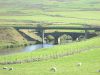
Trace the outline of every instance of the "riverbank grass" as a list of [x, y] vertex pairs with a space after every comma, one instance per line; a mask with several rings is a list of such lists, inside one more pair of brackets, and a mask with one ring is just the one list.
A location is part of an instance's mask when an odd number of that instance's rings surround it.
[[53, 56], [53, 57], [57, 55], [59, 56], [64, 54], [67, 55], [67, 53], [77, 52], [84, 51], [89, 49], [93, 49], [98, 48], [100, 47], [100, 41], [99, 43], [100, 37], [96, 37], [94, 38], [79, 42], [71, 43], [67, 45], [60, 45], [49, 48], [46, 48], [40, 49], [36, 51], [24, 53], [14, 54], [14, 55], [0, 56], [0, 62], [9, 62], [22, 61], [30, 59], [40, 58], [44, 58], [45, 57], [49, 59], [49, 58]]
[[[100, 47], [99, 49], [95, 49], [89, 50], [88, 51], [83, 53], [77, 54], [70, 56], [57, 59], [48, 60], [48, 61], [35, 62], [22, 64], [8, 65], [0, 65], [0, 75], [24, 75], [22, 74], [27, 75], [34, 75], [32, 74], [37, 75], [63, 75], [61, 74], [66, 75], [66, 74], [71, 75], [99, 75], [99, 72], [97, 72], [100, 68]], [[13, 67], [13, 70], [11, 71], [1, 69], [5, 66], [9, 68], [12, 67]], [[53, 72], [49, 70], [53, 67], [54, 67], [58, 70], [55, 72]], [[82, 63], [82, 65], [81, 66], [77, 66], [77, 63]]]
[[11, 48], [23, 45], [28, 44], [28, 41], [22, 37], [23, 36], [19, 34], [14, 28], [10, 27], [8, 28], [4, 27], [0, 27], [0, 48]]

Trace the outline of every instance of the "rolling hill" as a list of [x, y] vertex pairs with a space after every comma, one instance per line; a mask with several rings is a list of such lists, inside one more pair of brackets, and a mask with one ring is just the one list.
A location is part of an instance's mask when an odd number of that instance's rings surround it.
[[[25, 63], [10, 65], [0, 65], [0, 74], [3, 75], [24, 75], [22, 74], [27, 75], [34, 75], [32, 74], [37, 75], [67, 75], [65, 74], [72, 75], [98, 75], [100, 74], [99, 69], [100, 71], [100, 48], [96, 48], [94, 49], [90, 49], [82, 53], [76, 54], [69, 56], [65, 56], [61, 58], [56, 59], [52, 59], [44, 61], [34, 62], [29, 63]], [[98, 39], [100, 39], [100, 38], [95, 38], [93, 39], [92, 39], [88, 41], [88, 40], [84, 42], [81, 43], [80, 41], [80, 45], [84, 44], [84, 46], [87, 41], [89, 46], [90, 44], [93, 48], [95, 46], [93, 45], [97, 45], [94, 43], [98, 43], [98, 46], [100, 46], [99, 40], [98, 42], [95, 41]], [[12, 60], [14, 58], [19, 58], [19, 56], [15, 56], [17, 57], [13, 56], [13, 57], [9, 56], [5, 56], [5, 58], [2, 58], [1, 56], [0, 61], [2, 61], [2, 59], [8, 61], [8, 60]], [[43, 49], [43, 51], [39, 50], [42, 52], [40, 54], [45, 52], [45, 51], [49, 53], [50, 55], [50, 50], [60, 49], [61, 46], [56, 46], [58, 47], [53, 48], [55, 49], [51, 48], [47, 49]], [[54, 67], [58, 70], [55, 72], [49, 70], [53, 67]], [[70, 44], [71, 48], [74, 48], [76, 44], [77, 43], [72, 43], [74, 44]], [[24, 56], [25, 56], [25, 58], [29, 56], [29, 55], [27, 56], [26, 54], [26, 56], [22, 54], [20, 54], [20, 58]], [[81, 66], [77, 66], [77, 63], [82, 63], [82, 65]], [[8, 68], [5, 70], [1, 69], [4, 67], [6, 66]], [[12, 67], [14, 69], [11, 71], [7, 70], [10, 68]], [[66, 47], [65, 49], [67, 50], [68, 48]], [[33, 54], [32, 52], [32, 54], [30, 53], [32, 56]], [[34, 54], [35, 56], [35, 52], [37, 54], [35, 51]], [[62, 47], [64, 50], [63, 46]], [[84, 47], [85, 49], [85, 46]]]
[[87, 0], [89, 1], [85, 0], [27, 0], [29, 1], [23, 0], [9, 0], [3, 1], [5, 0], [0, 0], [0, 9], [11, 9], [12, 10], [19, 9], [30, 10], [28, 9], [32, 10], [36, 9], [47, 10], [53, 10], [57, 9], [61, 11], [61, 9], [67, 10], [70, 9], [75, 9], [80, 10], [78, 9], [83, 10], [100, 10], [99, 6], [100, 8], [100, 0]]
[[[64, 25], [75, 26], [88, 25], [92, 25], [96, 26], [96, 25], [100, 26], [100, 0], [0, 0], [0, 47], [2, 47], [6, 46], [6, 47], [14, 45], [18, 45], [28, 43], [27, 40], [22, 37], [14, 28], [10, 27], [11, 26], [26, 26], [30, 25], [35, 26], [35, 24], [39, 23], [40, 24], [51, 26], [51, 25], [56, 26], [60, 26]], [[68, 44], [55, 46], [50, 48], [46, 48], [40, 49], [36, 51], [32, 52], [27, 52], [15, 54], [10, 55], [0, 56], [0, 75], [100, 75], [100, 36], [96, 37], [79, 42], [76, 42]], [[53, 72], [50, 70], [53, 66], [54, 67], [58, 70], [54, 72]], [[82, 65], [81, 66], [77, 66], [77, 63], [82, 63]], [[23, 31], [26, 33], [32, 36], [32, 35], [27, 32], [29, 31]], [[6, 26], [9, 26], [9, 28], [6, 28]], [[12, 70], [8, 70], [11, 69], [12, 67]]]
[[27, 0], [29, 1], [23, 0], [9, 0], [3, 1], [5, 0], [0, 0], [0, 25], [17, 24], [33, 24], [34, 26], [34, 23], [39, 23], [43, 22], [44, 23], [53, 25], [53, 23], [67, 24], [71, 25], [72, 23], [76, 25], [79, 24], [81, 25], [82, 24], [96, 25], [100, 25], [100, 0]]
[[26, 39], [25, 39], [13, 28], [0, 28], [0, 48], [5, 47], [10, 47], [11, 45], [15, 46], [13, 45], [17, 46], [20, 45], [18, 46], [23, 45], [27, 43], [28, 43]]

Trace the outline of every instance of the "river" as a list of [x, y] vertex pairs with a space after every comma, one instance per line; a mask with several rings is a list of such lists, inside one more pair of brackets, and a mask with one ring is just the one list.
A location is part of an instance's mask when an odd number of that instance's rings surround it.
[[39, 49], [44, 48], [52, 47], [54, 45], [50, 44], [46, 44], [42, 45], [43, 44], [38, 44], [36, 45], [30, 45], [25, 47], [13, 48], [0, 49], [0, 55], [9, 55], [23, 52], [31, 52]]

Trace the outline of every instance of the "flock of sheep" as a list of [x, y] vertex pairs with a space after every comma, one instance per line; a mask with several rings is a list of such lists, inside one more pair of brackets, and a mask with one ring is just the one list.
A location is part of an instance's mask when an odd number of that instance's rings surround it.
[[[57, 68], [56, 67], [52, 67], [50, 70], [50, 71], [55, 72], [57, 71]], [[81, 66], [83, 64], [81, 63], [77, 63], [76, 66]]]
[[[50, 71], [55, 72], [57, 71], [57, 68], [56, 67], [52, 67], [50, 70]], [[78, 63], [75, 65], [79, 67], [82, 66], [82, 63], [80, 62], [81, 63]], [[96, 71], [100, 73], [100, 69], [98, 70]]]
[[[50, 70], [52, 72], [56, 72], [57, 70], [57, 68], [55, 67], [51, 67]], [[3, 70], [8, 70], [9, 71], [13, 70], [13, 68], [3, 67]], [[81, 63], [78, 63], [75, 65], [79, 67], [82, 66], [82, 63], [80, 62]], [[100, 68], [99, 70], [96, 71], [99, 72], [100, 72]]]

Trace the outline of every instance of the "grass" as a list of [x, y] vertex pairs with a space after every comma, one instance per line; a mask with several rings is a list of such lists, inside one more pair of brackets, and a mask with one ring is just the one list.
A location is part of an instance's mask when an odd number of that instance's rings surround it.
[[[66, 75], [66, 74], [71, 75], [98, 75], [100, 74], [96, 71], [100, 69], [100, 48], [98, 49], [93, 49], [83, 53], [77, 54], [70, 56], [57, 59], [47, 60], [49, 61], [36, 62], [23, 64], [7, 65], [0, 65], [1, 70], [0, 71], [0, 75], [23, 75], [23, 74], [26, 75], [34, 75], [32, 74], [37, 75], [63, 75], [61, 74]], [[2, 67], [5, 67], [3, 66], [12, 67], [15, 69], [11, 71], [6, 70], [2, 70]], [[55, 72], [50, 71], [50, 68], [53, 67], [53, 66], [57, 68], [57, 71]], [[77, 66], [76, 66], [78, 62], [81, 62], [82, 64], [83, 65], [79, 67]]]
[[[17, 1], [19, 0], [14, 1], [12, 0], [8, 0], [4, 2], [3, 0], [0, 0], [1, 5], [0, 6], [1, 7], [2, 7], [0, 11], [0, 26], [2, 25], [6, 25], [6, 27], [9, 23], [10, 27], [12, 23], [12, 25], [14, 24], [18, 24], [16, 25], [23, 24], [33, 24], [34, 27], [35, 23], [39, 23], [42, 22], [46, 23], [46, 25], [49, 23], [51, 23], [52, 26], [52, 23], [61, 23], [62, 26], [64, 22], [66, 25], [69, 24], [73, 23], [77, 25], [78, 24], [82, 25], [83, 24], [96, 25], [100, 25], [100, 5], [99, 0], [87, 0], [89, 1], [85, 0], [70, 0], [72, 1], [68, 0], [67, 1], [65, 0], [61, 1], [57, 0], [51, 0], [53, 1], [47, 0], [31, 0], [27, 1], [23, 0]], [[17, 4], [19, 5], [14, 5]]]
[[[12, 10], [11, 9], [17, 10], [24, 9], [28, 10], [26, 9], [38, 9], [52, 11], [58, 11], [62, 10], [62, 11], [71, 9], [69, 10], [88, 10], [86, 9], [90, 10], [94, 10], [92, 9], [97, 10], [99, 10], [100, 2], [99, 4], [100, 1], [98, 0], [93, 1], [95, 0], [87, 0], [89, 1], [85, 0], [70, 0], [72, 1], [68, 0], [67, 1], [65, 0], [61, 1], [57, 0], [50, 0], [52, 1], [48, 0], [41, 0], [43, 1], [39, 0], [31, 0], [27, 1], [23, 0], [18, 1], [18, 0], [15, 1], [11, 0], [7, 0], [6, 2], [2, 0], [0, 0], [0, 1], [2, 4], [1, 3], [0, 7], [3, 7], [0, 9], [4, 10], [5, 7], [6, 11], [8, 9]], [[19, 5], [14, 5], [17, 3]]]
[[72, 43], [67, 45], [63, 45], [55, 46], [51, 48], [45, 48], [29, 53], [31, 52], [27, 53], [21, 53], [13, 55], [1, 56], [0, 57], [0, 61], [3, 62], [18, 61], [29, 59], [37, 58], [42, 57], [42, 58], [47, 57], [54, 56], [58, 54], [58, 55], [61, 54], [72, 52], [83, 50], [85, 50], [93, 48], [100, 47], [100, 41], [99, 43], [100, 38], [98, 36], [97, 38], [91, 39], [85, 41]]
[[26, 40], [13, 28], [0, 28], [0, 47], [8, 47], [12, 45], [19, 45], [28, 43], [27, 40]]
[[0, 19], [2, 20], [2, 19], [6, 21], [2, 21], [0, 23], [0, 25], [6, 24], [4, 25], [11, 24], [30, 24], [28, 25], [33, 24], [34, 26], [35, 22], [39, 23], [37, 22], [51, 23], [55, 23], [56, 25], [57, 22], [62, 24], [59, 25], [63, 25], [64, 22], [66, 26], [67, 24], [71, 25], [71, 23], [73, 23], [77, 25], [77, 24], [84, 25], [82, 24], [96, 25], [100, 25], [100, 15], [99, 17], [100, 13], [99, 15], [100, 12], [98, 11], [72, 11], [74, 12], [70, 11], [66, 11], [68, 12], [43, 12], [39, 14], [41, 15], [36, 14], [33, 16], [1, 16]]
[[[28, 0], [30, 1], [23, 0], [19, 0], [13, 1], [15, 0], [11, 0], [3, 1], [5, 0], [0, 0], [0, 26], [27, 26], [33, 24], [32, 26], [34, 26], [38, 23], [42, 23], [40, 22], [47, 23], [44, 25], [55, 26], [64, 26], [62, 25], [71, 26], [80, 26], [84, 24], [95, 25], [96, 27], [96, 25], [100, 26], [100, 0], [56, 0]], [[13, 55], [1, 56], [0, 57], [0, 62], [18, 61], [35, 58], [44, 57], [48, 57], [70, 52], [78, 51], [83, 49], [84, 51], [85, 49], [88, 50], [84, 52], [79, 54], [75, 54], [70, 56], [66, 56], [58, 59], [52, 59], [45, 61], [35, 62], [18, 64], [10, 65], [0, 65], [0, 75], [68, 75], [99, 75], [100, 73], [99, 73], [96, 71], [100, 69], [100, 48], [96, 48], [96, 47], [100, 47], [100, 37], [96, 37], [96, 38], [86, 40], [81, 42], [77, 42], [69, 44], [63, 45], [55, 46], [51, 48], [45, 48], [29, 53], [21, 53]], [[0, 29], [0, 46], [15, 44], [26, 42], [20, 34], [13, 29], [12, 28], [10, 29]], [[12, 67], [15, 69], [11, 71], [6, 70], [2, 70], [3, 66]], [[57, 68], [57, 72], [51, 72], [50, 69], [53, 65], [54, 66]], [[79, 62], [82, 62], [82, 66], [78, 67], [75, 64]]]

